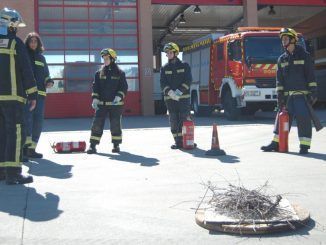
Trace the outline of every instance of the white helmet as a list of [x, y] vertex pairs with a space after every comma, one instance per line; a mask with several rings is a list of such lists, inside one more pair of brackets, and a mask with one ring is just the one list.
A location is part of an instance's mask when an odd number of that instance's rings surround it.
[[23, 20], [20, 14], [16, 10], [6, 7], [1, 10], [0, 11], [0, 26], [6, 26], [7, 28], [11, 27], [15, 28], [20, 27], [25, 27], [26, 25]]

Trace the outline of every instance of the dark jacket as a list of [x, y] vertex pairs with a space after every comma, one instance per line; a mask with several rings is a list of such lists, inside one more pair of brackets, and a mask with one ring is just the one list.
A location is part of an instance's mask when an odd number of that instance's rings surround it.
[[107, 105], [110, 105], [113, 100], [117, 96], [121, 97], [121, 101], [116, 105], [124, 105], [123, 101], [127, 93], [128, 85], [125, 77], [125, 73], [116, 66], [114, 65], [104, 66], [104, 70], [100, 70], [95, 73], [95, 77], [93, 82], [93, 86], [92, 99], [96, 98]]
[[54, 83], [49, 74], [49, 70], [45, 58], [41, 53], [30, 50], [28, 53], [30, 58], [33, 70], [34, 76], [36, 80], [38, 92], [38, 94], [42, 96], [46, 96], [46, 85], [49, 83]]
[[169, 90], [174, 90], [178, 89], [184, 94], [179, 98], [182, 99], [186, 99], [190, 98], [190, 84], [192, 81], [192, 77], [191, 73], [190, 66], [186, 63], [181, 62], [177, 57], [174, 64], [171, 60], [165, 65], [161, 68], [160, 75], [160, 82], [161, 88], [163, 92], [165, 101], [166, 100], [171, 99], [168, 95]]
[[24, 44], [20, 38], [19, 38], [14, 34], [10, 33], [7, 35], [0, 35], [0, 101], [12, 101], [16, 102], [25, 103], [27, 97], [32, 100], [36, 99], [37, 93], [37, 89], [35, 80], [29, 58]]
[[310, 54], [305, 51], [301, 46], [296, 45], [293, 53], [291, 54], [287, 51], [285, 52], [279, 57], [278, 62], [276, 83], [278, 92], [284, 92], [284, 95], [292, 94], [298, 91], [302, 93], [307, 94], [316, 92], [317, 86], [315, 79], [312, 60], [311, 59]]

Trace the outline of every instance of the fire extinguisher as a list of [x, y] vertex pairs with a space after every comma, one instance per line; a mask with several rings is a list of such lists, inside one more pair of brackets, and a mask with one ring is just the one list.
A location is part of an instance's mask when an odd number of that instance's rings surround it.
[[52, 146], [54, 152], [59, 153], [65, 153], [80, 152], [84, 152], [86, 148], [86, 142], [84, 141], [81, 141], [77, 142], [62, 142], [54, 143]]
[[189, 117], [189, 119], [183, 122], [182, 130], [183, 144], [183, 148], [186, 149], [193, 149], [194, 147], [194, 123]]
[[279, 152], [288, 152], [288, 144], [289, 126], [289, 115], [285, 107], [283, 107], [281, 112], [279, 112], [279, 118], [278, 116], [279, 124]]

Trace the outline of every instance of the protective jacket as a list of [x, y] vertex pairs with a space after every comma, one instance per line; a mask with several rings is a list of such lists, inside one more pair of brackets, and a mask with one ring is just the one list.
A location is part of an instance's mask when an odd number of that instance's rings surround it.
[[309, 53], [307, 53], [300, 45], [296, 45], [293, 53], [291, 54], [287, 51], [285, 52], [279, 57], [278, 62], [276, 88], [278, 92], [283, 92], [285, 96], [299, 93], [303, 94], [316, 93], [317, 85], [314, 74], [313, 68], [313, 64]]
[[24, 43], [17, 37], [13, 34], [9, 33], [8, 35], [0, 35], [0, 101], [10, 101], [24, 103], [26, 102], [26, 98], [32, 99], [36, 99], [37, 93], [37, 89], [34, 76], [32, 72], [30, 61]]
[[100, 104], [111, 105], [116, 95], [117, 96], [121, 97], [121, 101], [114, 105], [123, 105], [124, 103], [123, 101], [126, 95], [128, 89], [128, 85], [125, 77], [125, 73], [121, 70], [114, 66], [110, 65], [109, 66], [105, 66], [103, 72], [102, 69], [96, 72], [94, 80], [92, 90], [93, 88], [92, 97], [93, 99], [96, 98], [100, 100]]
[[177, 88], [179, 90], [183, 93], [180, 99], [189, 99], [190, 97], [189, 90], [190, 92], [190, 84], [192, 80], [192, 77], [190, 68], [188, 64], [186, 63], [181, 62], [177, 57], [174, 64], [171, 60], [166, 65], [161, 68], [160, 77], [161, 88], [163, 92], [165, 101], [166, 100], [168, 100], [172, 99], [168, 95], [169, 90], [174, 90], [174, 92]]
[[49, 74], [49, 70], [45, 58], [41, 53], [30, 50], [28, 53], [30, 58], [33, 70], [37, 85], [38, 93], [38, 94], [42, 96], [46, 96], [46, 85], [49, 83], [54, 83]]

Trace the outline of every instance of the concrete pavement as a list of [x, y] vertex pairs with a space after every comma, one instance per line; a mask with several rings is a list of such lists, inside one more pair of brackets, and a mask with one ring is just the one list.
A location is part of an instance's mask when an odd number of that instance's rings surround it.
[[[105, 131], [96, 155], [78, 154], [55, 154], [50, 147], [50, 143], [61, 141], [73, 141], [84, 140], [88, 142], [91, 119], [46, 120], [44, 130], [37, 151], [44, 153], [44, 159], [32, 161], [24, 165], [24, 172], [34, 175], [34, 183], [24, 186], [7, 186], [0, 182], [0, 244], [12, 245], [61, 244], [226, 244], [326, 244], [326, 213], [324, 209], [326, 202], [325, 188], [326, 182], [326, 130], [313, 134], [311, 153], [306, 156], [298, 156], [298, 142], [296, 126], [292, 130], [290, 136], [290, 154], [260, 152], [260, 146], [270, 142], [272, 137], [273, 115], [268, 113], [258, 113], [255, 117], [245, 118], [237, 122], [229, 122], [219, 115], [206, 118], [197, 118], [195, 136], [198, 148], [192, 151], [170, 150], [172, 139], [169, 130], [167, 117], [127, 117], [123, 119], [124, 131], [120, 154], [112, 154], [109, 131]], [[271, 187], [271, 192], [283, 194], [292, 202], [299, 203], [311, 212], [312, 221], [309, 226], [297, 231], [264, 236], [239, 236], [210, 232], [198, 226], [195, 222], [195, 210], [206, 190], [202, 183], [209, 181], [217, 185], [226, 185], [227, 181], [237, 184], [239, 179], [246, 188], [254, 188], [263, 184], [268, 180]], [[213, 121], [217, 123], [221, 148], [225, 150], [228, 155], [216, 158], [204, 156], [210, 146]], [[325, 126], [326, 120], [326, 111], [317, 111]]]

